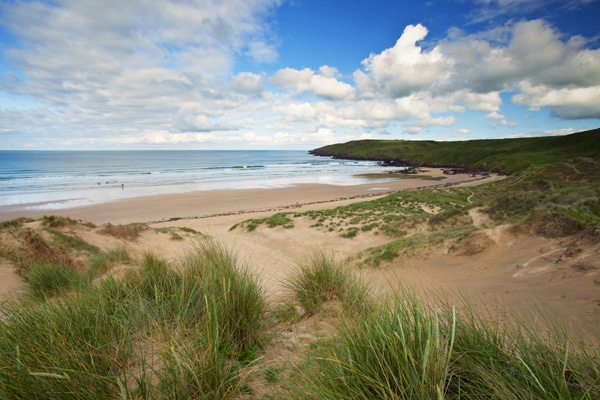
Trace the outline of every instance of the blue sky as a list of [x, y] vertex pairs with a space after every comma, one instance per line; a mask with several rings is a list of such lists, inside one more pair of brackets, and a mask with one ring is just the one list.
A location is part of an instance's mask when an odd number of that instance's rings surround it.
[[456, 140], [555, 135], [600, 128], [600, 0], [454, 0], [417, 2], [396, 0], [361, 1], [311, 0], [0, 0], [0, 149], [311, 149], [327, 144], [358, 139]]

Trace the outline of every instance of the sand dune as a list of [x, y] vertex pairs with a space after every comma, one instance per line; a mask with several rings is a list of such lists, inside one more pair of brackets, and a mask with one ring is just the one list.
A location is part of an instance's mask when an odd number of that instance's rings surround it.
[[[470, 216], [478, 230], [459, 245], [450, 243], [410, 257], [402, 257], [377, 269], [364, 268], [359, 271], [377, 290], [386, 291], [403, 283], [430, 294], [443, 292], [452, 298], [467, 297], [475, 304], [502, 318], [504, 307], [521, 312], [536, 313], [539, 306], [547, 307], [579, 333], [597, 335], [600, 324], [600, 249], [598, 243], [577, 243], [578, 254], [571, 254], [566, 250], [572, 247], [574, 238], [548, 239], [524, 233], [516, 233], [506, 227], [492, 227], [482, 214], [472, 211]], [[443, 182], [416, 179], [385, 184], [385, 188], [368, 185], [346, 187], [311, 185], [280, 189], [206, 192], [175, 196], [161, 196], [61, 211], [59, 214], [100, 224], [108, 222], [119, 224], [145, 221], [151, 228], [187, 227], [218, 240], [235, 251], [246, 264], [261, 277], [270, 296], [277, 297], [288, 274], [305, 256], [318, 249], [332, 252], [339, 257], [353, 256], [362, 250], [382, 244], [389, 240], [382, 235], [363, 233], [353, 239], [311, 228], [309, 218], [297, 218], [293, 229], [260, 227], [250, 233], [244, 229], [230, 229], [233, 225], [250, 218], [267, 217], [280, 210], [305, 210], [329, 208], [382, 195], [390, 192], [434, 185], [473, 184], [473, 178], [463, 175], [448, 177]], [[105, 237], [92, 228], [77, 228], [76, 236], [105, 249], [125, 245], [134, 256], [150, 252], [169, 259], [176, 259], [185, 253], [196, 239], [190, 233], [184, 241], [169, 240], [168, 235], [154, 230], [146, 230], [138, 240], [131, 242]], [[6, 265], [0, 265], [0, 302], [13, 297], [24, 284]]]

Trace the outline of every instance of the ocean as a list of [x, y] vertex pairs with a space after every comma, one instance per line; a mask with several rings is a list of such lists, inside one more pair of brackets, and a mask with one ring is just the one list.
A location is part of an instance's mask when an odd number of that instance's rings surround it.
[[[224, 189], [274, 188], [309, 183], [340, 185], [353, 185], [374, 181], [359, 175], [384, 170], [377, 163], [369, 161], [335, 160], [330, 158], [313, 156], [304, 151], [216, 151], [184, 150], [174, 151], [151, 150], [147, 151], [0, 151], [0, 205], [26, 209], [48, 210], [74, 207], [143, 196]], [[395, 179], [383, 177], [377, 181], [384, 182]]]

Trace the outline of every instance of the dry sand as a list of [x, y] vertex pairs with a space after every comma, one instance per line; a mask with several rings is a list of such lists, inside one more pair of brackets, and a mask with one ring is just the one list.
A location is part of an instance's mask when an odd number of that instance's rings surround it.
[[[503, 314], [496, 306], [500, 304], [516, 311], [536, 312], [536, 306], [543, 304], [568, 324], [575, 326], [578, 333], [598, 335], [600, 323], [600, 252], [598, 243], [577, 243], [578, 254], [566, 254], [571, 239], [547, 239], [531, 235], [514, 233], [506, 227], [489, 227], [483, 215], [473, 211], [471, 217], [480, 231], [466, 242], [470, 248], [443, 247], [410, 257], [401, 258], [379, 269], [364, 269], [359, 272], [378, 290], [388, 290], [402, 283], [429, 292], [445, 291], [452, 299], [463, 295], [501, 318]], [[317, 250], [328, 251], [341, 258], [389, 241], [384, 236], [362, 233], [352, 240], [339, 235], [310, 228], [312, 221], [296, 218], [293, 229], [260, 227], [251, 233], [241, 229], [229, 230], [233, 225], [247, 219], [269, 216], [280, 210], [304, 210], [331, 208], [392, 192], [436, 185], [471, 184], [493, 180], [499, 177], [473, 178], [466, 175], [445, 176], [438, 170], [430, 170], [427, 175], [444, 176], [444, 181], [412, 179], [382, 184], [348, 186], [306, 185], [277, 189], [238, 190], [202, 192], [180, 195], [158, 196], [72, 209], [54, 213], [99, 224], [124, 224], [134, 222], [146, 222], [152, 227], [188, 227], [214, 238], [235, 251], [240, 258], [260, 276], [269, 295], [275, 298], [282, 293], [282, 284], [293, 268], [310, 253]], [[138, 242], [127, 244], [134, 253], [153, 252], [163, 257], [175, 259], [183, 255], [189, 247], [189, 242], [171, 241], [155, 231], [147, 231]], [[0, 268], [0, 300], [14, 292], [14, 280], [4, 279], [5, 270]], [[79, 236], [93, 243], [103, 240], [91, 231], [79, 232]], [[0, 220], [10, 219], [15, 216], [0, 209]], [[38, 217], [44, 214], [30, 213], [26, 216]]]
[[[23, 209], [23, 204], [17, 208], [13, 206], [0, 206], [0, 221], [25, 216], [35, 218], [50, 214], [66, 216], [97, 224], [109, 223], [118, 224], [159, 221], [180, 218], [202, 218], [233, 214], [238, 214], [294, 208], [300, 206], [318, 206], [349, 201], [359, 201], [365, 198], [399, 191], [425, 187], [450, 185], [481, 180], [481, 176], [474, 178], [464, 174], [445, 176], [441, 169], [429, 169], [419, 175], [410, 175], [403, 179], [401, 175], [392, 175], [400, 177], [397, 181], [346, 186], [318, 184], [305, 184], [281, 188], [201, 191], [181, 194], [160, 195], [128, 199], [88, 206], [55, 210]], [[427, 180], [428, 176], [442, 180]], [[495, 177], [482, 178], [489, 180]], [[392, 176], [385, 173], [384, 177]]]

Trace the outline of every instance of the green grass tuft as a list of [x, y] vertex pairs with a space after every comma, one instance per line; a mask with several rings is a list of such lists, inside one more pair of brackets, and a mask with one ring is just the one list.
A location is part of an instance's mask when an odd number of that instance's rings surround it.
[[91, 283], [81, 273], [68, 266], [51, 264], [46, 263], [31, 265], [25, 277], [27, 282], [30, 294], [36, 299], [43, 300], [63, 293], [69, 291], [80, 289]]
[[109, 271], [113, 267], [120, 264], [130, 264], [132, 261], [127, 251], [124, 247], [119, 247], [115, 249], [95, 254], [89, 261], [88, 274], [91, 277], [95, 277], [103, 274]]
[[81, 239], [77, 237], [65, 234], [61, 232], [51, 228], [45, 228], [46, 231], [53, 235], [55, 244], [64, 248], [67, 250], [79, 251], [83, 251], [92, 254], [98, 254], [101, 250], [96, 246], [92, 245]]
[[437, 299], [428, 301], [429, 306], [421, 302], [413, 292], [401, 290], [388, 301], [366, 313], [343, 320], [336, 338], [319, 340], [303, 362], [299, 364], [287, 383], [293, 399], [451, 399], [474, 398], [512, 399], [533, 398], [596, 399], [600, 394], [600, 365], [596, 352], [570, 337], [550, 316], [536, 325], [518, 319], [502, 322], [495, 320], [491, 323], [468, 304], [463, 304], [460, 314], [451, 303]]
[[31, 281], [40, 286], [38, 290], [42, 299], [54, 294], [54, 301], [36, 302], [26, 299], [18, 303], [3, 304], [2, 311], [5, 317], [0, 325], [0, 392], [2, 398], [21, 399], [37, 398], [54, 399], [146, 398], [157, 399], [182, 398], [234, 398], [247, 388], [245, 368], [254, 363], [268, 337], [266, 330], [266, 304], [258, 281], [238, 261], [234, 255], [215, 242], [198, 244], [178, 266], [148, 253], [118, 281], [110, 276], [91, 284], [71, 285], [74, 276], [67, 269], [51, 265], [31, 268]]
[[367, 286], [354, 275], [349, 263], [336, 260], [332, 255], [320, 251], [315, 253], [298, 265], [298, 270], [286, 281], [285, 286], [293, 295], [294, 300], [303, 308], [305, 315], [313, 315], [320, 309], [323, 304], [329, 301], [340, 301], [346, 311], [359, 311], [369, 306], [369, 291]]
[[240, 224], [236, 224], [231, 227], [230, 231], [235, 229], [239, 226], [245, 226], [248, 232], [254, 231], [259, 225], [266, 224], [269, 228], [282, 227], [286, 229], [290, 229], [294, 227], [293, 220], [289, 217], [290, 213], [276, 213], [271, 216], [266, 218], [254, 219], [246, 220]]
[[73, 225], [80, 223], [80, 221], [71, 219], [71, 218], [61, 216], [52, 215], [48, 216], [42, 216], [41, 221], [42, 226], [45, 226], [49, 228], [58, 228]]

